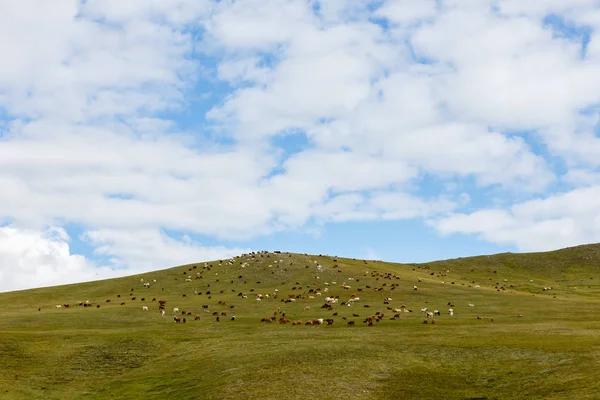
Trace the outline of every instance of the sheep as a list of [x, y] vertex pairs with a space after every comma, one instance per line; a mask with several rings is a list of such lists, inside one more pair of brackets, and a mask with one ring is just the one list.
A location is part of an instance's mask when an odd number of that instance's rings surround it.
[[453, 314], [453, 310], [451, 307], [448, 311], [449, 314], [452, 318]]
[[144, 311], [148, 311], [148, 307], [147, 306], [143, 306], [142, 309]]
[[177, 307], [176, 306], [173, 310], [174, 313], [179, 312], [179, 308]]

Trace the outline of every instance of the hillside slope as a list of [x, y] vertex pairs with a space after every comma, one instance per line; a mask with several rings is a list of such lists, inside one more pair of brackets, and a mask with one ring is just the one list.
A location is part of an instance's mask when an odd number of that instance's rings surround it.
[[[594, 398], [600, 387], [599, 336], [600, 294], [598, 290], [600, 247], [596, 244], [545, 253], [503, 254], [415, 264], [401, 264], [286, 253], [263, 253], [188, 265], [123, 278], [0, 294], [0, 396], [17, 399], [112, 398], [177, 399], [294, 399], [306, 396], [322, 399], [473, 398]], [[159, 310], [159, 300], [166, 300], [164, 317]], [[337, 298], [329, 311], [325, 297]], [[321, 320], [323, 324], [306, 325], [307, 321]], [[440, 312], [429, 318], [423, 310]], [[175, 323], [174, 318], [186, 318], [186, 322]], [[281, 317], [291, 322], [279, 324]]]

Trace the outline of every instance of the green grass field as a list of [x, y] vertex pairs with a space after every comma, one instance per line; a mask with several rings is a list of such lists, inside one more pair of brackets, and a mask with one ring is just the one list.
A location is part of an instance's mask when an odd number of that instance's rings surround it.
[[[0, 294], [0, 399], [517, 399], [600, 399], [600, 245], [588, 245], [546, 253], [504, 254], [466, 258], [422, 264], [402, 264], [294, 254], [261, 254], [236, 258], [231, 266], [226, 260], [177, 267], [131, 277]], [[259, 322], [277, 313], [291, 320], [303, 320], [302, 325]], [[332, 317], [334, 325], [306, 326], [306, 320]], [[174, 323], [174, 306], [189, 313], [186, 323]], [[441, 311], [434, 324], [427, 323], [422, 308]], [[340, 296], [332, 310], [322, 309], [326, 296]], [[383, 312], [381, 321], [368, 326], [364, 319]], [[165, 316], [161, 316], [157, 303], [166, 299]], [[361, 298], [350, 306], [341, 305], [353, 296]], [[214, 312], [227, 312], [217, 323]], [[299, 296], [292, 302], [283, 302], [291, 296]], [[76, 305], [89, 300], [91, 307]], [[139, 281], [152, 282], [148, 289]]]

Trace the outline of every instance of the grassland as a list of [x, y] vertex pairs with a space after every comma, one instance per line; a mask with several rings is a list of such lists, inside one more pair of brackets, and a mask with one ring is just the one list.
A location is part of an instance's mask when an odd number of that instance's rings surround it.
[[[599, 399], [600, 387], [600, 245], [589, 245], [546, 253], [502, 254], [417, 264], [399, 264], [287, 253], [237, 257], [231, 265], [227, 260], [204, 262], [123, 278], [0, 294], [0, 399], [300, 399]], [[277, 312], [291, 319], [334, 318], [333, 326], [309, 326], [259, 322]], [[442, 311], [434, 324], [424, 324], [423, 307]], [[185, 323], [174, 323], [173, 307], [192, 312]], [[340, 296], [332, 311], [321, 308], [325, 296]], [[361, 321], [379, 311], [386, 316], [371, 327]], [[161, 316], [154, 298], [167, 300], [165, 316]], [[361, 298], [350, 307], [340, 304], [353, 294]], [[390, 319], [402, 305], [414, 312], [401, 312], [398, 319]], [[281, 302], [292, 294], [302, 296], [293, 302]], [[228, 313], [216, 322], [215, 311]], [[88, 299], [92, 307], [77, 306]], [[139, 279], [153, 283], [146, 289]], [[270, 295], [257, 302], [256, 294]], [[451, 303], [455, 316], [447, 315]], [[346, 325], [354, 319], [356, 327]]]

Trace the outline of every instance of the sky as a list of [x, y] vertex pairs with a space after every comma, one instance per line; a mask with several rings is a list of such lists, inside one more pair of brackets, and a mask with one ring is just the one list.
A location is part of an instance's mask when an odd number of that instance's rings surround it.
[[541, 251], [600, 241], [600, 2], [596, 0], [321, 0], [54, 0], [0, 0], [0, 221], [0, 292], [115, 277], [263, 250], [276, 250], [403, 262], [419, 262], [481, 254]]

